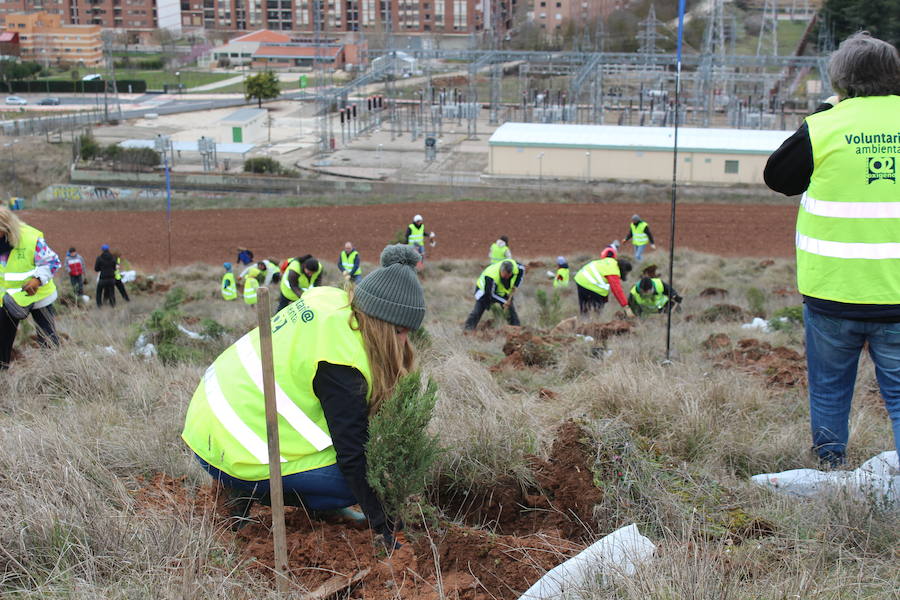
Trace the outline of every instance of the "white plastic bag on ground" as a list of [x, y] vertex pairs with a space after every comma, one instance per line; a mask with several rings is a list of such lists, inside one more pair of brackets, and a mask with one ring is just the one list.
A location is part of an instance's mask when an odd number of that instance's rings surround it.
[[864, 462], [859, 468], [852, 471], [829, 471], [825, 472], [813, 469], [796, 469], [779, 473], [754, 475], [750, 479], [756, 483], [782, 493], [804, 497], [813, 497], [828, 488], [843, 487], [862, 497], [890, 503], [900, 503], [900, 468], [897, 451], [886, 451]]
[[121, 281], [124, 283], [133, 282], [136, 278], [136, 271], [132, 270], [128, 271], [123, 271], [119, 274], [121, 274]]
[[617, 530], [596, 542], [575, 556], [549, 571], [525, 592], [520, 596], [519, 600], [545, 600], [561, 598], [571, 590], [583, 587], [598, 574], [604, 577], [615, 575], [633, 575], [638, 565], [652, 557], [656, 547], [650, 540], [640, 534], [635, 523]]
[[763, 332], [770, 332], [770, 326], [768, 321], [759, 317], [755, 317], [750, 323], [746, 323], [741, 325], [742, 329], [754, 329], [759, 330]]
[[154, 344], [150, 342], [146, 334], [145, 333], [141, 333], [135, 343], [132, 355], [139, 356], [146, 358], [150, 358], [157, 355], [157, 350]]

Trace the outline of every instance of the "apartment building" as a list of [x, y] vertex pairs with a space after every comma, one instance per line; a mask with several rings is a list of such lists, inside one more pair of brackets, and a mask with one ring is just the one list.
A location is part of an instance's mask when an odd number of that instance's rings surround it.
[[61, 17], [66, 24], [98, 25], [105, 28], [114, 28], [134, 30], [148, 30], [163, 28], [181, 30], [181, 0], [0, 0], [0, 25], [8, 14], [40, 11]]
[[531, 20], [536, 24], [548, 35], [553, 35], [568, 21], [579, 23], [592, 23], [598, 18], [606, 18], [611, 13], [627, 4], [627, 0], [533, 0], [533, 7], [531, 13]]
[[22, 59], [35, 61], [47, 64], [60, 63], [83, 64], [89, 66], [103, 64], [103, 46], [101, 38], [101, 27], [97, 25], [69, 25], [64, 23], [61, 15], [42, 12], [31, 13], [7, 14], [4, 27], [7, 31], [17, 33], [19, 38], [19, 47]]
[[399, 34], [426, 33], [457, 34], [469, 34], [497, 27], [503, 34], [512, 27], [513, 14], [518, 0], [181, 0], [183, 26], [236, 31], [264, 29], [271, 30], [312, 32], [318, 29], [323, 32], [389, 31]]

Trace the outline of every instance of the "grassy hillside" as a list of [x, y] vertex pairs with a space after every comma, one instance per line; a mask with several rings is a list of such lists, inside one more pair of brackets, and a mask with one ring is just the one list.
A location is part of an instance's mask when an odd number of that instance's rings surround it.
[[[408, 523], [410, 547], [427, 549], [417, 572], [458, 570], [431, 591], [432, 597], [448, 596], [464, 570], [429, 543], [465, 524], [470, 546], [487, 529], [491, 552], [470, 562], [466, 598], [513, 597], [528, 587], [515, 580], [493, 585], [478, 570], [506, 561], [527, 561], [508, 547], [511, 529], [501, 517], [477, 520], [452, 498], [477, 497], [491, 490], [528, 490], [527, 501], [537, 507], [540, 493], [555, 500], [528, 518], [557, 518], [555, 533], [519, 538], [533, 548], [562, 537], [543, 569], [616, 528], [633, 522], [659, 547], [656, 558], [633, 577], [579, 591], [588, 598], [794, 598], [892, 598], [899, 586], [896, 512], [832, 492], [810, 501], [774, 495], [749, 483], [749, 475], [815, 465], [809, 453], [808, 412], [800, 363], [802, 328], [790, 324], [774, 334], [742, 329], [741, 322], [797, 304], [791, 261], [728, 260], [686, 252], [678, 255], [676, 288], [685, 296], [684, 311], [674, 314], [674, 363], [663, 367], [664, 319], [646, 319], [628, 333], [593, 342], [543, 326], [576, 315], [574, 289], [563, 293], [558, 309], [540, 309], [536, 291], [552, 293], [542, 264], [532, 264], [517, 300], [523, 323], [536, 332], [513, 358], [504, 356], [504, 343], [517, 337], [498, 323], [468, 337], [461, 330], [480, 265], [473, 261], [431, 262], [426, 276], [428, 342], [420, 345], [420, 365], [438, 383], [438, 401], [431, 427], [444, 449], [429, 485], [429, 498], [444, 514], [439, 529]], [[133, 301], [112, 311], [60, 306], [59, 329], [67, 338], [59, 351], [39, 351], [21, 330], [18, 361], [0, 379], [0, 460], [5, 484], [0, 491], [0, 595], [10, 598], [274, 598], [261, 554], [249, 551], [247, 537], [235, 536], [199, 500], [210, 495], [209, 478], [192, 460], [179, 437], [186, 407], [206, 366], [219, 352], [254, 325], [253, 311], [239, 302], [225, 303], [218, 296], [219, 267], [197, 265], [163, 273], [132, 288]], [[851, 466], [893, 445], [890, 430], [868, 358], [863, 362], [852, 421]], [[548, 472], [584, 473], [577, 464], [562, 459], [554, 442], [560, 424], [575, 422], [586, 462], [590, 503], [575, 522], [563, 509], [562, 487], [553, 492], [543, 483]], [[139, 328], [167, 299], [181, 315], [155, 316], [149, 329], [169, 333], [174, 348], [162, 358], [140, 359], [130, 353]], [[435, 578], [410, 571], [394, 572], [391, 585], [363, 584], [352, 597], [408, 598], [410, 587]], [[369, 543], [350, 543], [363, 533], [340, 529], [316, 545], [322, 552], [360, 558], [373, 553]], [[301, 588], [329, 564], [293, 559]], [[175, 322], [222, 337], [198, 343], [170, 331]], [[738, 306], [742, 319], [726, 321], [722, 303]], [[726, 298], [699, 295], [708, 286], [728, 290]], [[569, 257], [574, 266], [589, 257]]]

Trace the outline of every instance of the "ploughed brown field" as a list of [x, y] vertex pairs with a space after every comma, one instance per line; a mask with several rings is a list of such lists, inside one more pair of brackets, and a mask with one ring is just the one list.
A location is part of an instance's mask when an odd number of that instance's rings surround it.
[[[425, 218], [426, 230], [437, 232], [437, 246], [427, 249], [431, 259], [485, 258], [490, 243], [506, 233], [514, 256], [527, 258], [597, 252], [613, 239], [624, 239], [631, 215], [637, 212], [648, 223], [659, 247], [669, 247], [669, 204], [563, 204], [460, 201], [444, 203], [173, 211], [172, 216], [172, 264], [217, 263], [235, 259], [237, 246], [249, 247], [258, 258], [282, 258], [310, 253], [332, 264], [347, 240], [354, 242], [366, 262], [375, 262], [381, 249], [419, 213]], [[786, 257], [792, 255], [796, 206], [685, 203], [677, 208], [677, 246], [724, 256]], [[86, 257], [93, 257], [103, 243], [121, 251], [129, 261], [145, 269], [166, 266], [168, 253], [166, 220], [163, 212], [129, 211], [30, 211], [22, 212], [23, 220], [44, 231], [48, 243], [61, 254], [73, 245]]]

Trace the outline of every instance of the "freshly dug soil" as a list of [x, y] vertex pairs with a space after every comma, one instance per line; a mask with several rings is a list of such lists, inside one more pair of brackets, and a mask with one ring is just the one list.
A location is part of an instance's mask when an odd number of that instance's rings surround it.
[[[370, 570], [349, 592], [343, 591], [339, 597], [381, 600], [438, 600], [444, 598], [471, 600], [514, 600], [547, 571], [579, 551], [594, 538], [592, 508], [601, 498], [601, 491], [593, 485], [592, 458], [587, 434], [573, 422], [560, 426], [548, 459], [532, 458], [535, 489], [523, 490], [510, 480], [481, 491], [465, 494], [443, 493], [439, 508], [457, 523], [443, 521], [438, 528], [427, 530], [409, 528], [410, 538], [398, 537], [405, 544], [389, 556], [376, 553], [372, 532], [343, 523], [314, 520], [301, 508], [285, 508], [289, 572], [297, 585], [311, 591], [337, 577], [341, 582], [366, 569]], [[159, 474], [148, 480], [138, 480], [139, 486], [133, 493], [138, 511], [157, 511], [225, 516], [220, 490], [211, 483], [192, 496], [180, 480]], [[223, 524], [221, 535], [237, 544], [242, 556], [265, 578], [272, 577], [274, 566], [270, 508], [257, 505], [251, 513], [252, 522], [234, 534]], [[489, 523], [490, 531], [475, 526]]]
[[[770, 343], [753, 338], [738, 340], [735, 348], [729, 348], [717, 356], [717, 366], [728, 368], [735, 368], [756, 374], [765, 378], [767, 385], [779, 387], [791, 387], [799, 385], [806, 385], [807, 373], [805, 358], [797, 352], [789, 348], [782, 346], [773, 347]], [[707, 346], [712, 349], [726, 347], [731, 343]]]

